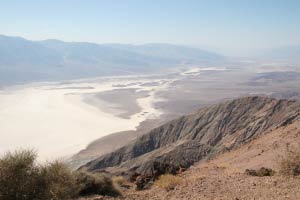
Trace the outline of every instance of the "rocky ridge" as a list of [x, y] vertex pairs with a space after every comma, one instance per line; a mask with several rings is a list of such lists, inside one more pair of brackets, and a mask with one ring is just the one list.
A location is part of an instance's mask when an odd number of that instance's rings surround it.
[[252, 96], [229, 101], [202, 109], [195, 113], [187, 116], [183, 116], [166, 124], [152, 130], [128, 145], [121, 148], [113, 152], [100, 157], [79, 168], [90, 171], [108, 171], [112, 173], [120, 174], [129, 176], [132, 181], [139, 181], [141, 189], [145, 186], [147, 182], [155, 180], [160, 174], [169, 173], [174, 174], [189, 167], [198, 161], [208, 159], [222, 152], [226, 152], [242, 145], [267, 132], [267, 130], [273, 130], [292, 123], [296, 121], [300, 118], [300, 105], [299, 101], [293, 100], [281, 100], [272, 98]]

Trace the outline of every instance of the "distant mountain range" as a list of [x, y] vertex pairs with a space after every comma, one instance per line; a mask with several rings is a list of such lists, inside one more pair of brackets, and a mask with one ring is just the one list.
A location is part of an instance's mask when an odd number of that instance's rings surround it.
[[83, 42], [65, 42], [58, 40], [30, 41], [20, 37], [13, 37], [0, 35], [0, 83], [18, 83], [31, 81], [48, 80], [55, 80], [96, 76], [107, 75], [115, 75], [145, 72], [151, 72], [165, 68], [186, 65], [210, 63], [219, 61], [224, 59], [223, 56], [210, 52], [185, 46], [166, 44], [125, 45], [123, 44], [99, 44]]

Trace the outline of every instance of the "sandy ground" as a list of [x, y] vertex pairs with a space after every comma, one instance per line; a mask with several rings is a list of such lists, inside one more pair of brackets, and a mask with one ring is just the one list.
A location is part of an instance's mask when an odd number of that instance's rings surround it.
[[118, 89], [101, 92], [96, 94], [92, 93], [93, 94], [87, 94], [83, 96], [84, 101], [97, 107], [101, 110], [110, 113], [116, 113], [116, 115], [121, 117], [124, 118], [130, 118], [133, 114], [140, 113], [142, 110], [141, 106], [140, 106], [136, 100], [138, 99], [147, 97], [149, 92], [147, 91], [140, 91], [139, 92], [137, 88], [133, 88], [129, 89]]
[[[29, 147], [38, 150], [40, 157], [44, 159], [51, 159], [57, 157], [67, 156], [77, 152], [82, 149], [92, 141], [109, 134], [126, 130], [134, 130], [143, 121], [150, 118], [158, 118], [162, 113], [160, 110], [154, 107], [154, 103], [161, 100], [154, 97], [156, 92], [167, 88], [170, 80], [152, 79], [131, 77], [131, 78], [122, 77], [102, 80], [83, 80], [71, 82], [59, 83], [44, 83], [27, 85], [8, 88], [0, 91], [0, 153], [18, 148]], [[135, 95], [130, 99], [139, 109], [134, 111], [130, 106], [118, 108], [108, 111], [100, 107], [109, 107], [115, 102], [103, 101], [99, 101], [97, 106], [91, 103], [86, 103], [83, 99], [85, 95], [118, 90], [128, 90], [133, 88], [139, 93], [143, 93], [145, 95]], [[162, 84], [151, 86], [142, 86], [142, 84], [151, 83], [154, 81]], [[127, 92], [119, 94], [118, 98], [123, 99], [127, 99]], [[118, 116], [124, 111], [121, 109], [127, 109], [127, 113], [126, 118]], [[125, 87], [117, 87], [116, 84], [128, 85]]]
[[93, 141], [109, 134], [136, 129], [140, 123], [148, 119], [157, 119], [167, 115], [171, 119], [194, 111], [204, 106], [221, 101], [227, 98], [232, 98], [254, 94], [262, 94], [292, 90], [299, 90], [299, 80], [287, 82], [272, 83], [272, 85], [264, 84], [260, 86], [254, 85], [246, 82], [254, 75], [246, 70], [228, 70], [223, 66], [216, 68], [202, 68], [196, 67], [163, 75], [125, 76], [75, 80], [69, 81], [32, 84], [0, 89], [0, 154], [6, 151], [21, 147], [32, 147], [38, 150], [41, 157], [45, 159], [71, 155], [83, 149]]
[[[165, 113], [164, 107], [157, 104], [169, 101], [168, 95], [157, 95], [160, 93], [171, 91], [174, 87], [173, 83], [182, 79], [187, 79], [191, 76], [196, 76], [192, 72], [203, 73], [199, 68], [193, 68], [186, 71], [181, 71], [176, 74], [128, 76], [123, 76], [99, 78], [74, 80], [61, 82], [36, 83], [0, 89], [0, 154], [8, 150], [27, 147], [36, 149], [43, 160], [46, 159], [69, 156], [85, 148], [88, 144], [97, 139], [112, 133], [124, 131], [134, 130], [138, 127], [140, 123], [146, 120], [158, 118]], [[219, 71], [218, 67], [210, 69], [205, 68], [203, 71]]]

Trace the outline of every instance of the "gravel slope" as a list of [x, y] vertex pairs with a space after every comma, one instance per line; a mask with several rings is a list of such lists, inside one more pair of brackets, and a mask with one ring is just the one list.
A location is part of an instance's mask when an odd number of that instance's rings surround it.
[[[238, 200], [267, 200], [274, 199], [278, 200], [285, 199], [296, 200], [300, 199], [300, 178], [294, 178], [282, 176], [278, 173], [272, 177], [257, 177], [249, 176], [244, 173], [245, 169], [256, 169], [262, 167], [270, 167], [278, 172], [278, 162], [286, 150], [294, 146], [300, 146], [300, 123], [297, 121], [287, 126], [279, 128], [262, 135], [239, 148], [230, 152], [225, 153], [209, 161], [204, 161], [193, 166], [188, 170], [179, 175], [183, 178], [183, 182], [173, 190], [168, 192], [160, 188], [154, 187], [148, 190], [140, 191], [135, 191], [133, 188], [124, 190], [124, 196], [116, 199], [141, 200], [141, 199], [160, 200], [166, 199], [175, 200], [188, 200], [192, 199], [211, 200], [225, 200], [229, 199]], [[113, 199], [115, 198], [103, 197], [99, 197], [89, 198], [93, 200], [100, 199]]]

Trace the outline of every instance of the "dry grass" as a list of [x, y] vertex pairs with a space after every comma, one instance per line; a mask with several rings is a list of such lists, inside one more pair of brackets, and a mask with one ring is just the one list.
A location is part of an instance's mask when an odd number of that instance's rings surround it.
[[123, 185], [127, 184], [128, 181], [122, 176], [113, 176], [112, 179], [115, 184], [119, 186], [123, 186]]
[[183, 180], [179, 177], [174, 175], [168, 174], [164, 175], [161, 175], [158, 180], [154, 183], [154, 185], [160, 188], [162, 188], [166, 190], [167, 191], [173, 190], [177, 185], [181, 184]]
[[100, 173], [94, 174], [86, 172], [80, 172], [76, 175], [78, 186], [79, 184], [79, 195], [82, 196], [88, 196], [96, 194], [102, 195], [117, 196], [121, 195], [120, 191], [118, 189], [113, 182], [111, 178], [105, 175]]
[[300, 148], [294, 148], [292, 149], [287, 151], [285, 156], [282, 158], [281, 159], [279, 163], [280, 168], [280, 172], [282, 175], [291, 176], [296, 176], [300, 175]]

